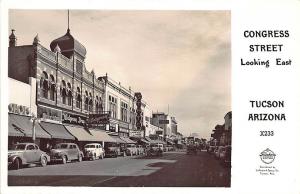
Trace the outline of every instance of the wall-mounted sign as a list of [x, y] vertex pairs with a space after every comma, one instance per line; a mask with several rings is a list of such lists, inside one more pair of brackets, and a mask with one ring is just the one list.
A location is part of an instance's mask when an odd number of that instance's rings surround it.
[[142, 137], [143, 135], [143, 131], [136, 130], [132, 131], [134, 130], [130, 130], [129, 133], [129, 137]]
[[119, 132], [128, 133], [129, 133], [129, 129], [128, 128], [124, 128], [119, 126]]
[[169, 124], [169, 120], [159, 120], [159, 124]]
[[9, 103], [8, 109], [10, 113], [12, 113], [24, 115], [28, 115], [30, 114], [30, 110], [29, 107], [27, 107], [25, 106], [12, 103], [10, 105]]
[[163, 131], [156, 131], [157, 136], [158, 135], [162, 135], [163, 133]]
[[68, 113], [63, 113], [62, 116], [62, 122], [65, 123], [71, 123], [81, 125], [85, 125], [86, 121], [85, 122], [86, 118], [76, 115], [72, 115]]
[[87, 123], [90, 124], [109, 124], [110, 115], [109, 112], [105, 112], [101, 113], [95, 114], [90, 114], [88, 120], [87, 118]]
[[60, 110], [54, 109], [47, 107], [42, 106], [38, 106], [37, 111], [37, 117], [40, 118], [41, 118], [46, 121], [50, 120], [51, 121], [61, 122], [62, 120], [62, 111]]

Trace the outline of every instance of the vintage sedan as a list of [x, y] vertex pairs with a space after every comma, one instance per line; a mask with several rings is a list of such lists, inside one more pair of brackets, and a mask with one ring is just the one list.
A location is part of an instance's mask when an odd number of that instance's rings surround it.
[[76, 160], [80, 162], [81, 162], [83, 158], [83, 154], [75, 143], [59, 143], [54, 146], [54, 149], [51, 149], [50, 154], [51, 163], [52, 162], [60, 162], [63, 164], [67, 163], [69, 161]]
[[91, 159], [91, 160], [100, 159], [100, 158], [103, 159], [105, 154], [104, 150], [101, 144], [97, 143], [89, 143], [91, 144], [86, 144], [84, 147], [83, 154], [84, 152], [84, 158], [88, 160]]
[[119, 148], [117, 144], [116, 143], [108, 142], [104, 144], [105, 153], [105, 157], [116, 157], [118, 156], [118, 152]]
[[163, 151], [160, 145], [158, 144], [149, 144], [151, 145], [147, 147], [146, 150], [146, 155], [149, 156], [161, 156], [163, 155]]
[[126, 153], [126, 155], [130, 156], [137, 155], [138, 155], [138, 150], [136, 145], [134, 144], [127, 144]]
[[32, 143], [19, 143], [15, 145], [14, 145], [13, 149], [8, 151], [8, 167], [11, 168], [16, 169], [16, 170], [20, 168], [24, 165], [35, 163], [39, 164], [44, 167], [50, 161], [50, 157], [44, 152], [40, 150], [40, 149], [36, 144]]

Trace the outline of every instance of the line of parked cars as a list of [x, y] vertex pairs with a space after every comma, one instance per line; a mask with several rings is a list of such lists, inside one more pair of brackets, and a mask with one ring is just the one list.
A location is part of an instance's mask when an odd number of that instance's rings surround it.
[[8, 150], [8, 167], [14, 169], [18, 169], [25, 165], [34, 164], [39, 164], [44, 167], [49, 163], [59, 163], [64, 164], [68, 162], [75, 161], [81, 162], [83, 160], [91, 160], [102, 159], [105, 157], [116, 157], [119, 155], [127, 156], [140, 155], [145, 153], [145, 149], [141, 145], [129, 144], [126, 146], [119, 146], [115, 143], [105, 143], [104, 149], [100, 143], [90, 143], [85, 145], [82, 152], [79, 148], [77, 144], [73, 143], [58, 143], [51, 149], [47, 153], [41, 150], [37, 144], [31, 143], [19, 143], [13, 146], [12, 150]]
[[231, 166], [231, 145], [228, 145], [224, 146], [210, 146], [207, 148], [207, 152], [211, 154], [220, 161], [223, 165], [227, 166]]

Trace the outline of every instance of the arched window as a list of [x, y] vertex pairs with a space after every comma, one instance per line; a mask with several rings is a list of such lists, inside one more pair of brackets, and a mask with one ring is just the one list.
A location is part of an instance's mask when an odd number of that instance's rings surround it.
[[72, 104], [72, 100], [73, 96], [72, 98], [73, 94], [72, 96], [71, 84], [69, 83], [67, 83], [67, 101], [69, 106], [73, 105]]
[[91, 113], [93, 110], [93, 106], [92, 95], [93, 94], [89, 93], [89, 100], [88, 109]]
[[48, 81], [48, 75], [44, 70], [41, 76], [40, 82], [40, 86], [41, 92], [42, 97], [48, 99], [48, 92], [49, 88]]
[[77, 108], [81, 108], [81, 100], [82, 102], [80, 89], [78, 86], [77, 88], [76, 101], [76, 106]]
[[101, 96], [99, 99], [99, 112], [102, 112], [103, 110], [103, 104]]
[[55, 99], [55, 93], [56, 87], [55, 80], [53, 75], [50, 75], [50, 100], [54, 101]]
[[86, 90], [85, 95], [84, 109], [87, 111], [88, 111], [88, 105], [89, 101], [88, 97], [88, 93]]
[[64, 80], [62, 80], [61, 89], [62, 103], [65, 104], [66, 104], [67, 93], [66, 88], [66, 84]]

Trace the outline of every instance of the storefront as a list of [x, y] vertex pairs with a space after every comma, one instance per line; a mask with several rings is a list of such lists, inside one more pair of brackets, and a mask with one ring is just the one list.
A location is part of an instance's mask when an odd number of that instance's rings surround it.
[[71, 134], [76, 138], [75, 142], [76, 142], [80, 149], [83, 149], [85, 144], [94, 142], [98, 142], [100, 141], [97, 137], [92, 135], [88, 130], [84, 128], [79, 126], [69, 125], [64, 125], [70, 134]]
[[38, 122], [33, 122], [31, 116], [21, 115], [10, 113], [9, 113], [8, 117], [9, 138], [8, 145], [10, 148], [13, 144], [23, 142], [33, 142], [33, 141], [38, 145], [39, 145], [42, 150], [46, 148], [47, 143], [51, 140], [51, 135], [44, 130], [40, 125]]
[[70, 134], [67, 130], [62, 124], [46, 122], [42, 121], [40, 124], [44, 130], [48, 132], [51, 136], [51, 141], [50, 139], [49, 143], [52, 148], [55, 144], [59, 143], [68, 142], [74, 142], [75, 138], [74, 136]]

